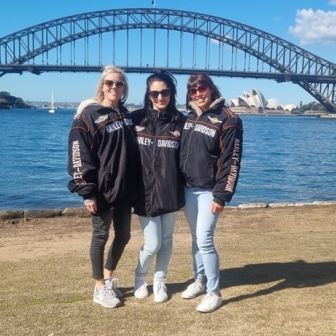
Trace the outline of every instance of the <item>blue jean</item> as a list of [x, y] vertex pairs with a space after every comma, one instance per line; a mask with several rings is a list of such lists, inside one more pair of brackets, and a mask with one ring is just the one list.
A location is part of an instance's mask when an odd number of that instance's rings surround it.
[[168, 266], [172, 252], [173, 242], [173, 232], [176, 219], [176, 212], [170, 213], [155, 217], [147, 217], [139, 216], [139, 220], [144, 234], [144, 243], [139, 253], [138, 263], [135, 274], [136, 280], [140, 278], [144, 280], [148, 273], [152, 260], [156, 255], [156, 264], [154, 276], [154, 279], [160, 281], [165, 281], [167, 273]]
[[214, 244], [214, 234], [219, 213], [211, 213], [211, 206], [213, 199], [212, 191], [196, 188], [185, 188], [185, 195], [186, 199], [185, 210], [185, 215], [189, 225], [192, 237], [192, 245], [193, 267], [195, 280], [199, 280], [203, 282], [207, 279], [206, 287], [208, 292], [219, 293], [219, 257]]

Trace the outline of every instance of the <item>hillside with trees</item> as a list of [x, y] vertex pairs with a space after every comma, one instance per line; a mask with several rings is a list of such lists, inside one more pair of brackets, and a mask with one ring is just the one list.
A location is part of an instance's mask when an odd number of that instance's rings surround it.
[[31, 106], [25, 103], [22, 98], [17, 97], [10, 95], [10, 93], [4, 91], [0, 91], [0, 109], [20, 108], [31, 108]]

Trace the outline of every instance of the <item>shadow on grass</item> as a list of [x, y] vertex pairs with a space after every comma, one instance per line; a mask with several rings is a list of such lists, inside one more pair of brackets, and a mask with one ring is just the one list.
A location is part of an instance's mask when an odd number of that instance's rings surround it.
[[255, 264], [247, 265], [243, 267], [221, 270], [221, 278], [220, 287], [225, 289], [232, 286], [264, 284], [279, 281], [276, 285], [250, 294], [241, 295], [224, 301], [224, 303], [236, 302], [246, 299], [270, 294], [282, 290], [290, 288], [296, 288], [315, 287], [334, 282], [336, 282], [336, 262], [331, 261], [327, 262], [308, 263], [302, 260], [284, 263], [275, 263]]
[[[332, 261], [326, 262], [308, 263], [302, 260], [291, 262], [277, 263], [252, 264], [237, 268], [225, 269], [220, 271], [220, 288], [223, 289], [235, 286], [266, 284], [278, 281], [277, 285], [248, 294], [242, 295], [223, 301], [225, 304], [251, 298], [270, 294], [282, 290], [290, 288], [295, 288], [314, 287], [324, 285], [329, 283], [336, 282], [336, 262]], [[175, 293], [182, 292], [192, 280], [192, 279], [185, 282], [168, 284], [167, 286], [170, 293]]]

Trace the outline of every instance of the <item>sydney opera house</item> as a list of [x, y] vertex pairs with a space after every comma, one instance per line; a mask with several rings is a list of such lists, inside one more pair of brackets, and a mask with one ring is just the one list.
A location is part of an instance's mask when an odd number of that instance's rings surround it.
[[242, 111], [251, 112], [255, 112], [255, 111], [259, 112], [276, 111], [286, 113], [290, 112], [298, 106], [292, 104], [284, 105], [280, 104], [277, 99], [273, 98], [266, 100], [264, 96], [260, 91], [254, 89], [249, 93], [244, 91], [243, 94], [237, 98], [230, 99], [228, 103], [231, 108]]

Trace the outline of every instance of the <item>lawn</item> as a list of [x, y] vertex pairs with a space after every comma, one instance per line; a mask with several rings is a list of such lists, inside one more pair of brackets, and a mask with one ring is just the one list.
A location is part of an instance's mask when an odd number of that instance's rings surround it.
[[[133, 282], [138, 250], [142, 242], [142, 236], [136, 216], [133, 217], [132, 238], [125, 251], [116, 273], [125, 296], [121, 307], [114, 309], [106, 309], [93, 303], [92, 298], [94, 282], [90, 277], [89, 248], [91, 233], [90, 219], [86, 217], [69, 217], [41, 218], [29, 220], [9, 221], [0, 223], [0, 332], [1, 336], [26, 335], [38, 336], [79, 335], [207, 335], [245, 336], [250, 335], [336, 336], [336, 206], [306, 206], [300, 207], [241, 209], [225, 209], [219, 220], [216, 233], [216, 245], [220, 256], [221, 274], [221, 290], [224, 300], [223, 307], [211, 314], [199, 314], [195, 309], [201, 298], [183, 300], [179, 294], [192, 280], [192, 267], [190, 251], [190, 236], [182, 211], [178, 216], [174, 237], [174, 250], [170, 265], [167, 286], [170, 296], [169, 302], [162, 304], [154, 303], [152, 294], [146, 300], [136, 300], [133, 295]], [[147, 281], [152, 284], [152, 272]]]

